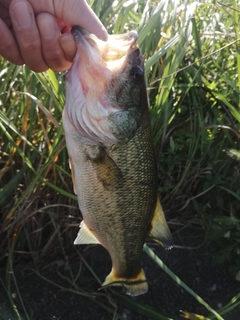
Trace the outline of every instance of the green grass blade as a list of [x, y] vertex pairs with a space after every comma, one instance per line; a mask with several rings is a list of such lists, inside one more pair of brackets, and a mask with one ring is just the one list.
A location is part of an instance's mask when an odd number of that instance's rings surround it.
[[236, 52], [237, 66], [238, 78], [237, 82], [238, 92], [238, 98], [239, 98], [238, 102], [238, 106], [240, 109], [240, 37], [239, 39], [240, 31], [239, 25], [240, 19], [239, 3], [237, 0], [233, 0], [233, 15], [234, 27], [236, 43]]
[[146, 319], [164, 320], [175, 320], [180, 319], [175, 317], [174, 319], [172, 317], [160, 314], [160, 312], [142, 303], [141, 304], [125, 296], [119, 294], [113, 291], [112, 290], [112, 295], [115, 297], [122, 303], [127, 307], [135, 311], [136, 312], [145, 316], [149, 318]]
[[240, 292], [239, 294], [232, 298], [230, 302], [225, 305], [224, 307], [219, 310], [219, 313], [223, 314], [221, 315], [227, 314], [238, 306], [240, 305]]
[[144, 250], [149, 257], [161, 268], [179, 285], [183, 288], [189, 293], [201, 304], [217, 318], [215, 319], [221, 320], [225, 320], [213, 309], [198, 295], [189, 287], [177, 276], [170, 270], [154, 252], [145, 244], [144, 246]]
[[179, 37], [180, 36], [176, 35], [174, 37], [167, 42], [167, 44], [162, 47], [153, 55], [147, 60], [145, 64], [145, 68], [146, 72], [152, 68], [154, 64], [158, 62], [160, 59], [162, 57], [171, 49], [178, 43]]

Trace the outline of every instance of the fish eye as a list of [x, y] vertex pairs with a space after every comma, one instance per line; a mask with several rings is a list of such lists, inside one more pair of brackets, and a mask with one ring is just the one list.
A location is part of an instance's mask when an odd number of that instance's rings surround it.
[[143, 69], [138, 66], [135, 66], [131, 69], [130, 74], [131, 78], [138, 81], [142, 79], [143, 73]]

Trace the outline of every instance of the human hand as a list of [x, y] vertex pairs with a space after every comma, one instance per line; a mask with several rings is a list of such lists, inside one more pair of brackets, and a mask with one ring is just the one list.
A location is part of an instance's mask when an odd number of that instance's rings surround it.
[[31, 69], [36, 72], [41, 72], [50, 68], [56, 71], [63, 71], [70, 68], [76, 52], [76, 44], [70, 32], [72, 26], [79, 25], [103, 40], [107, 40], [107, 32], [100, 21], [88, 5], [85, 0], [10, 0], [0, 0], [0, 54], [9, 61], [18, 65], [25, 64]]

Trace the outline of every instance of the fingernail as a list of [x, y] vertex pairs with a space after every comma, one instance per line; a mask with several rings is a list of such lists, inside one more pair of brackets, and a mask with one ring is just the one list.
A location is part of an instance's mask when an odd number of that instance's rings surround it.
[[33, 21], [32, 12], [30, 12], [29, 8], [26, 3], [22, 2], [17, 2], [13, 7], [13, 12], [14, 18], [16, 22], [19, 29], [26, 29], [30, 27], [31, 26]]
[[58, 35], [59, 31], [56, 21], [51, 18], [47, 15], [43, 14], [40, 14], [38, 17], [37, 21], [39, 26], [39, 29], [41, 36], [42, 37], [47, 40], [50, 40]]

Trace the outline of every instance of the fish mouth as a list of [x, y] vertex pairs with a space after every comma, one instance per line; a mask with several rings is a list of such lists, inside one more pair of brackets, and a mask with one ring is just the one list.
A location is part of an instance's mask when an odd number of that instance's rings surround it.
[[108, 41], [103, 41], [99, 39], [93, 34], [90, 33], [85, 29], [79, 26], [73, 26], [71, 30], [71, 32], [76, 42], [78, 43], [80, 35], [98, 42], [107, 44], [112, 43], [112, 46], [114, 47], [114, 44], [120, 45], [119, 44], [121, 41], [121, 46], [119, 47], [120, 46], [113, 48], [113, 49], [117, 52], [119, 52], [123, 51], [123, 54], [127, 54], [125, 49], [131, 45], [133, 50], [134, 49], [138, 39], [138, 33], [134, 30], [132, 30], [124, 34], [109, 35]]
[[[71, 30], [73, 36], [84, 60], [86, 59], [84, 52], [87, 46], [87, 43], [91, 45], [91, 47], [98, 51], [101, 56], [103, 64], [105, 64], [105, 67], [110, 70], [114, 74], [123, 72], [127, 64], [129, 55], [133, 52], [139, 49], [137, 42], [138, 38], [138, 34], [136, 31], [132, 30], [124, 34], [109, 35], [107, 41], [103, 41], [97, 38], [94, 34], [90, 34], [87, 30], [79, 26], [73, 26]], [[90, 58], [89, 51], [87, 56]]]

